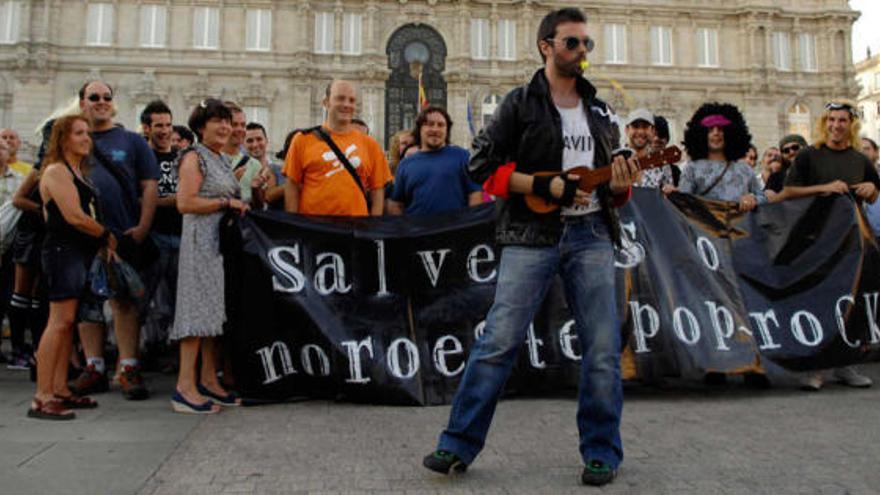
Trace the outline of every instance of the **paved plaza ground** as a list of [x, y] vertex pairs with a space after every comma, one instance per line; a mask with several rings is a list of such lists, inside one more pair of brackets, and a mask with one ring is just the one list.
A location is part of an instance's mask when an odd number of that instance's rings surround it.
[[[578, 485], [580, 466], [574, 417], [576, 402], [571, 398], [513, 398], [501, 402], [484, 452], [465, 475], [450, 478], [435, 475], [421, 467], [421, 457], [431, 450], [450, 408], [389, 407], [313, 401], [223, 410], [221, 414], [204, 418], [171, 413], [168, 401], [174, 383], [170, 376], [147, 375], [154, 396], [146, 402], [125, 402], [116, 390], [96, 396], [101, 407], [80, 413], [75, 422], [54, 423], [24, 417], [33, 388], [25, 373], [0, 370], [0, 493], [163, 494], [292, 493], [539, 493], [799, 494], [880, 494], [880, 386], [861, 391], [834, 384], [817, 393], [800, 392], [791, 378], [777, 378], [773, 390], [759, 391], [744, 388], [738, 381], [722, 389], [708, 389], [699, 384], [673, 384], [664, 389], [635, 388], [627, 390], [622, 430], [626, 456], [616, 483], [600, 490]], [[880, 383], [880, 365], [872, 364], [862, 369]]]

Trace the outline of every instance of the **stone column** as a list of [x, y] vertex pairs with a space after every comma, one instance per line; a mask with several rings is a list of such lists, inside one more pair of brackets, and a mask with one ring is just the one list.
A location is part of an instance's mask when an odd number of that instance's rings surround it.
[[447, 85], [447, 109], [454, 124], [451, 137], [451, 143], [462, 147], [469, 150], [471, 141], [468, 128], [467, 101], [470, 85], [469, 75], [465, 72], [457, 72], [455, 73], [448, 73], [446, 77]]

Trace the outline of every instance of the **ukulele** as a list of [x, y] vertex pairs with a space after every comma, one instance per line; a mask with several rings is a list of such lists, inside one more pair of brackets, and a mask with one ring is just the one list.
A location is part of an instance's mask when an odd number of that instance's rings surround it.
[[[561, 172], [536, 172], [534, 176], [551, 176], [562, 175], [563, 173], [577, 175], [579, 179], [578, 189], [590, 193], [600, 185], [610, 181], [612, 177], [612, 166], [591, 169], [585, 166], [581, 166]], [[663, 150], [653, 152], [643, 158], [636, 159], [640, 170], [646, 170], [680, 162], [682, 151], [676, 146], [669, 146]], [[525, 195], [525, 202], [529, 209], [538, 214], [543, 214], [551, 212], [559, 208], [559, 204], [547, 200], [539, 196], [530, 193]]]

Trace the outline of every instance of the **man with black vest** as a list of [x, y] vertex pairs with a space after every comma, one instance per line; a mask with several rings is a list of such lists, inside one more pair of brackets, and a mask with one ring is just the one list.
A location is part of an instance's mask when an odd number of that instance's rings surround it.
[[[563, 277], [569, 307], [574, 317], [582, 359], [577, 420], [584, 468], [580, 480], [587, 485], [605, 485], [613, 480], [623, 456], [620, 429], [622, 390], [620, 371], [621, 325], [615, 294], [613, 245], [620, 240], [617, 207], [627, 200], [630, 189], [639, 176], [637, 162], [612, 155], [620, 140], [612, 110], [596, 97], [596, 88], [583, 77], [587, 54], [595, 46], [587, 31], [586, 17], [579, 9], [566, 8], [549, 13], [538, 27], [537, 46], [545, 64], [527, 84], [507, 94], [489, 125], [475, 138], [468, 170], [472, 180], [481, 184], [497, 170], [493, 180], [507, 184], [510, 198], [502, 205], [497, 227], [497, 242], [502, 248], [494, 303], [487, 316], [484, 332], [473, 348], [452, 406], [448, 427], [442, 432], [436, 451], [425, 457], [424, 466], [440, 473], [464, 471], [482, 449], [497, 402], [532, 321], [557, 273]], [[580, 166], [592, 169], [611, 166], [612, 178], [591, 194], [577, 188], [578, 177], [564, 171]], [[525, 202], [528, 193], [557, 204], [561, 208], [549, 213], [535, 213]], [[515, 168], [498, 169], [500, 165], [514, 160]]]

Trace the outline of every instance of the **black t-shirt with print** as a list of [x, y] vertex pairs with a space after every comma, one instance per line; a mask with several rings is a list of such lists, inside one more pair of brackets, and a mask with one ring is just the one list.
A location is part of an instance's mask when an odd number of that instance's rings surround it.
[[[169, 196], [177, 193], [178, 181], [178, 174], [175, 168], [175, 162], [178, 157], [178, 152], [166, 152], [154, 151], [159, 168], [158, 189], [158, 195], [160, 198]], [[158, 234], [180, 236], [182, 228], [182, 216], [178, 211], [176, 207], [166, 207], [158, 206], [154, 218], [152, 230]]]

